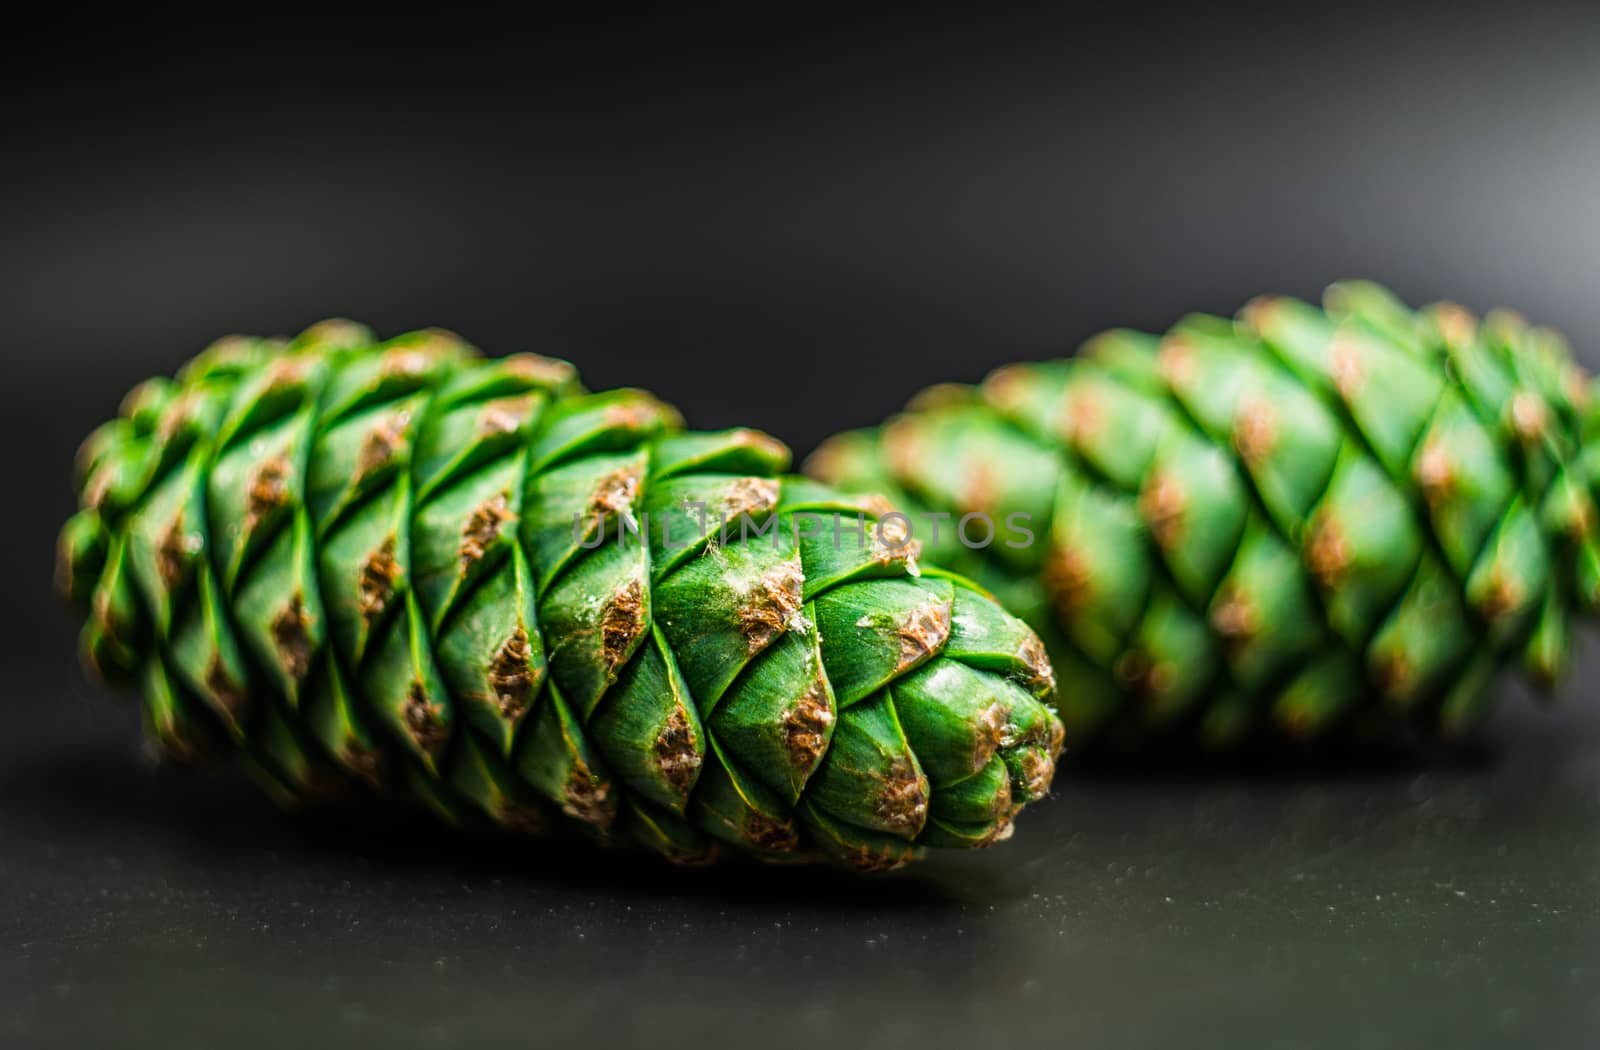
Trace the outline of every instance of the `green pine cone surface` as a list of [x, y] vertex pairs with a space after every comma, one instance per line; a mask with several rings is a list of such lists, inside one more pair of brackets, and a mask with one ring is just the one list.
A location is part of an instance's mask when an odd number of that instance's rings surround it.
[[1049, 704], [1053, 674], [1036, 635], [967, 580], [917, 564], [918, 545], [877, 521], [881, 502], [787, 475], [788, 449], [757, 431], [684, 432], [675, 410], [639, 390], [586, 394], [569, 364], [529, 354], [486, 360], [453, 335], [433, 329], [379, 343], [351, 322], [324, 322], [289, 343], [234, 337], [213, 345], [172, 380], [146, 381], [84, 445], [78, 469], [82, 509], [62, 529], [58, 565], [62, 588], [90, 611], [81, 642], [86, 662], [105, 678], [139, 683], [149, 737], [173, 757], [234, 754], [280, 799], [295, 803], [362, 785], [421, 801], [448, 819], [532, 831], [566, 826], [608, 843], [640, 844], [684, 864], [710, 859], [721, 847], [775, 861], [831, 858], [872, 870], [899, 865], [929, 847], [975, 847], [1007, 837], [1018, 809], [1048, 792], [1063, 731]]
[[1233, 319], [1191, 315], [1162, 336], [1119, 330], [1099, 335], [1071, 359], [1003, 367], [976, 387], [934, 387], [881, 429], [844, 433], [824, 444], [807, 464], [812, 475], [851, 490], [881, 492], [906, 514], [932, 559], [977, 578], [1040, 631], [1056, 667], [1069, 746], [1116, 741], [1118, 749], [1167, 741], [1223, 744], [1351, 732], [1432, 736], [1458, 733], [1482, 720], [1494, 672], [1517, 659], [1541, 682], [1553, 682], [1568, 660], [1570, 621], [1600, 596], [1600, 557], [1593, 492], [1600, 479], [1600, 442], [1589, 441], [1591, 386], [1558, 334], [1500, 310], [1480, 321], [1453, 303], [1413, 311], [1375, 284], [1351, 282], [1330, 287], [1323, 308], [1285, 298], [1258, 298]]

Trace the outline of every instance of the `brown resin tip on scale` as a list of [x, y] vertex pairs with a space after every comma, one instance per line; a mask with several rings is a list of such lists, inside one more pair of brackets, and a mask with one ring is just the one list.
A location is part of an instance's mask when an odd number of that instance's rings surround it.
[[828, 745], [828, 733], [836, 718], [827, 699], [824, 682], [816, 680], [801, 696], [795, 704], [784, 711], [781, 721], [785, 752], [793, 768], [803, 773], [811, 770], [822, 757]]
[[1522, 607], [1526, 597], [1526, 588], [1521, 580], [1506, 573], [1499, 565], [1492, 570], [1489, 588], [1479, 606], [1479, 610], [1483, 617], [1492, 624], [1502, 620]]
[[1314, 518], [1310, 527], [1304, 555], [1306, 565], [1321, 584], [1328, 589], [1336, 588], [1350, 566], [1351, 554], [1342, 529], [1330, 515], [1322, 514]]
[[561, 387], [576, 380], [576, 369], [568, 362], [528, 352], [522, 352], [505, 357], [500, 365], [511, 375], [545, 387]]
[[981, 391], [988, 404], [1003, 414], [1014, 412], [1021, 407], [1025, 400], [1029, 384], [1027, 368], [1017, 365], [1009, 365], [993, 370], [983, 382]]
[[1455, 468], [1445, 448], [1436, 441], [1430, 439], [1425, 444], [1417, 460], [1414, 475], [1426, 501], [1432, 506], [1436, 506], [1449, 498], [1455, 490], [1457, 479]]
[[1412, 697], [1416, 684], [1416, 678], [1412, 664], [1402, 652], [1393, 652], [1373, 661], [1373, 676], [1379, 691], [1392, 708], [1403, 708]]
[[303, 593], [296, 591], [288, 604], [271, 620], [270, 629], [280, 665], [288, 677], [293, 681], [298, 682], [303, 680], [309, 669], [312, 645], [310, 636], [311, 618], [306, 608]]
[[744, 840], [757, 849], [765, 852], [790, 853], [798, 849], [801, 841], [799, 832], [792, 821], [777, 821], [759, 812], [751, 811], [746, 816], [740, 829]]
[[1160, 470], [1153, 470], [1139, 495], [1138, 504], [1140, 513], [1156, 542], [1164, 548], [1170, 548], [1181, 542], [1187, 500], [1181, 484], [1169, 474]]
[[182, 579], [192, 557], [200, 551], [203, 541], [199, 535], [188, 531], [185, 524], [185, 513], [180, 509], [162, 533], [156, 551], [157, 571], [164, 585], [170, 589], [176, 586]]
[[1266, 329], [1271, 326], [1275, 316], [1282, 307], [1281, 297], [1271, 294], [1254, 297], [1238, 312], [1238, 319], [1259, 335], [1263, 335]]
[[615, 808], [609, 804], [610, 794], [610, 785], [596, 774], [585, 764], [580, 761], [575, 763], [562, 789], [561, 810], [571, 817], [601, 831], [607, 830], [615, 819]]
[[1104, 427], [1104, 413], [1101, 407], [1102, 393], [1097, 383], [1085, 383], [1086, 390], [1076, 393], [1068, 392], [1062, 407], [1061, 420], [1058, 429], [1063, 440], [1072, 448], [1080, 448], [1094, 438]]
[[989, 762], [1004, 743], [1009, 727], [1009, 712], [1004, 704], [998, 702], [987, 705], [978, 712], [975, 727], [972, 772], [980, 770]]
[[608, 600], [601, 611], [600, 630], [602, 646], [602, 657], [608, 669], [614, 671], [620, 666], [630, 651], [634, 642], [646, 628], [646, 622], [643, 587], [638, 580], [632, 580]]
[[1195, 367], [1195, 352], [1192, 343], [1182, 335], [1169, 335], [1161, 341], [1156, 358], [1156, 367], [1158, 372], [1168, 385], [1174, 388], [1186, 387], [1193, 379]]
[[890, 830], [910, 836], [920, 831], [926, 819], [928, 803], [927, 781], [907, 759], [901, 757], [896, 759], [884, 779], [880, 782], [876, 816]]
[[1448, 348], [1459, 349], [1469, 346], [1476, 338], [1478, 326], [1477, 318], [1469, 311], [1456, 303], [1440, 302], [1429, 309], [1442, 341]]
[[738, 446], [752, 449], [770, 458], [788, 461], [791, 454], [787, 446], [774, 437], [762, 431], [749, 428], [736, 428], [730, 435], [731, 442]]
[[292, 468], [286, 457], [280, 454], [271, 457], [262, 462], [253, 475], [248, 489], [244, 529], [247, 534], [274, 512], [287, 506], [290, 498], [289, 484]]
[[1263, 463], [1275, 446], [1277, 439], [1277, 422], [1271, 407], [1263, 400], [1252, 396], [1242, 400], [1234, 417], [1231, 435], [1233, 446], [1246, 464], [1254, 467]]
[[1036, 635], [1029, 634], [1020, 646], [1017, 655], [1025, 670], [1025, 684], [1032, 687], [1032, 691], [1039, 692], [1047, 695], [1053, 693], [1056, 687], [1055, 672], [1044, 645]]
[[1509, 412], [1511, 426], [1517, 437], [1528, 444], [1543, 437], [1547, 432], [1550, 424], [1550, 411], [1544, 399], [1531, 391], [1521, 390], [1512, 395]]
[[401, 571], [396, 558], [396, 538], [392, 533], [360, 566], [358, 582], [358, 607], [362, 619], [370, 625], [387, 607], [394, 595], [395, 585]]
[[869, 874], [885, 873], [899, 869], [905, 865], [905, 859], [886, 848], [880, 851], [862, 844], [844, 855], [842, 859], [850, 866], [861, 872]]
[[655, 765], [666, 781], [680, 797], [686, 798], [696, 782], [702, 763], [702, 758], [696, 747], [687, 715], [680, 701], [674, 709], [655, 740], [652, 748]]
[[1220, 592], [1210, 614], [1211, 624], [1224, 641], [1236, 649], [1255, 637], [1261, 626], [1259, 610], [1244, 592], [1234, 587], [1224, 587]]
[[377, 790], [383, 790], [383, 781], [381, 773], [381, 762], [375, 750], [354, 740], [349, 740], [339, 752], [340, 762], [344, 767], [361, 780]]
[[535, 684], [535, 674], [530, 666], [531, 650], [526, 629], [520, 624], [510, 636], [497, 650], [489, 666], [487, 678], [494, 695], [494, 703], [500, 715], [508, 721], [515, 721], [526, 712]]
[[516, 834], [537, 835], [544, 833], [549, 828], [549, 819], [540, 807], [524, 802], [507, 800], [500, 805], [495, 812], [495, 820], [499, 825]]
[[204, 684], [230, 721], [237, 723], [247, 703], [248, 698], [243, 686], [236, 682], [219, 654], [214, 655], [207, 668]]
[[746, 640], [747, 650], [751, 655], [762, 650], [787, 629], [799, 613], [802, 602], [803, 572], [797, 558], [780, 563], [754, 581], [736, 613], [739, 630]]
[[1086, 605], [1090, 596], [1091, 574], [1088, 564], [1075, 548], [1068, 547], [1055, 547], [1047, 556], [1044, 568], [1044, 582], [1054, 607], [1065, 616], [1070, 616]]
[[639, 471], [631, 467], [621, 467], [604, 475], [596, 482], [588, 500], [589, 518], [592, 526], [597, 527], [614, 515], [631, 519], [633, 506], [638, 496], [641, 482]]
[[775, 478], [741, 477], [731, 484], [723, 497], [724, 519], [730, 521], [738, 520], [741, 515], [755, 519], [777, 508], [781, 488]]
[[515, 433], [531, 413], [534, 398], [530, 395], [494, 399], [485, 404], [478, 418], [477, 429], [480, 436], [493, 437]]
[[1328, 364], [1330, 377], [1341, 396], [1347, 401], [1356, 396], [1365, 378], [1361, 347], [1352, 336], [1344, 332], [1335, 333], [1328, 350]]
[[898, 628], [896, 634], [899, 644], [899, 655], [895, 671], [902, 672], [942, 649], [948, 639], [951, 628], [951, 606], [943, 602], [934, 601], [912, 610]]
[[1033, 746], [1020, 751], [1018, 757], [1023, 789], [1029, 800], [1042, 798], [1050, 791], [1055, 771], [1055, 762], [1047, 750], [1041, 747]]
[[378, 421], [365, 437], [358, 453], [353, 482], [359, 484], [383, 470], [397, 459], [405, 443], [410, 420], [410, 412], [402, 410], [390, 414]]
[[421, 681], [413, 681], [408, 691], [403, 715], [407, 730], [418, 745], [430, 755], [435, 754], [447, 738], [448, 732], [442, 721], [442, 706], [430, 702]]
[[499, 537], [505, 524], [515, 519], [515, 515], [509, 508], [509, 493], [501, 492], [485, 500], [474, 509], [463, 527], [458, 553], [461, 574], [464, 575], [483, 558]]

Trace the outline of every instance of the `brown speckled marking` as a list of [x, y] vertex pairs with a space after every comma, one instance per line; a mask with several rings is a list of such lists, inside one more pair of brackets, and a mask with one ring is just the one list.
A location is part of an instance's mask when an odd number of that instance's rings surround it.
[[1349, 334], [1339, 333], [1334, 336], [1328, 351], [1329, 359], [1329, 371], [1334, 384], [1341, 396], [1348, 401], [1356, 396], [1365, 378], [1362, 364], [1360, 347]]
[[1038, 747], [1028, 747], [1019, 753], [1018, 762], [1022, 779], [1022, 788], [1027, 800], [1037, 800], [1047, 794], [1052, 784], [1055, 770], [1055, 763], [1045, 749]]
[[1445, 448], [1435, 440], [1429, 439], [1425, 444], [1418, 458], [1414, 475], [1429, 506], [1437, 507], [1453, 494], [1458, 480], [1454, 466]]
[[1231, 436], [1233, 446], [1246, 464], [1252, 467], [1258, 467], [1267, 459], [1277, 442], [1277, 424], [1274, 412], [1266, 402], [1254, 397], [1247, 397], [1241, 401], [1233, 420]]
[[1455, 349], [1463, 348], [1471, 344], [1477, 334], [1477, 320], [1471, 312], [1456, 303], [1443, 302], [1435, 305], [1432, 310], [1437, 328], [1446, 346]]
[[1179, 482], [1164, 471], [1152, 471], [1140, 493], [1138, 503], [1140, 514], [1158, 544], [1168, 550], [1182, 541], [1184, 529], [1186, 498]]
[[756, 477], [741, 477], [731, 484], [723, 498], [725, 521], [737, 521], [740, 515], [749, 515], [753, 520], [775, 509], [778, 505], [780, 486], [776, 479]]
[[899, 478], [918, 475], [923, 458], [923, 444], [916, 421], [909, 417], [902, 417], [891, 421], [882, 428], [881, 445], [885, 461], [892, 473]]
[[1010, 712], [1004, 704], [995, 701], [979, 711], [975, 727], [972, 771], [981, 770], [993, 757], [1002, 744], [1007, 732]]
[[1008, 365], [995, 370], [983, 381], [982, 392], [989, 404], [1003, 413], [1014, 412], [1025, 403], [1029, 385], [1027, 370], [1017, 365]]
[[403, 713], [406, 726], [413, 738], [426, 753], [434, 754], [448, 736], [440, 717], [443, 708], [428, 701], [425, 689], [420, 681], [413, 681], [408, 691], [406, 704]]
[[575, 761], [572, 771], [563, 786], [561, 808], [564, 813], [592, 827], [603, 831], [609, 828], [615, 817], [615, 809], [608, 805], [610, 785], [596, 775], [582, 761]]
[[1043, 644], [1037, 636], [1030, 633], [1018, 649], [1018, 656], [1027, 672], [1024, 684], [1031, 692], [1046, 694], [1053, 693], [1056, 687], [1056, 682], [1054, 669]]
[[1506, 574], [1500, 566], [1496, 566], [1492, 571], [1489, 590], [1481, 605], [1480, 610], [1485, 619], [1493, 623], [1523, 607], [1525, 596], [1525, 587], [1520, 580]]
[[812, 770], [821, 759], [827, 747], [829, 730], [835, 719], [823, 685], [820, 681], [815, 681], [793, 706], [785, 710], [781, 720], [785, 752], [793, 768], [803, 774]]
[[534, 399], [529, 395], [494, 399], [485, 404], [479, 417], [477, 429], [481, 437], [493, 437], [514, 433], [528, 416]]
[[1236, 648], [1254, 638], [1260, 628], [1260, 612], [1245, 593], [1234, 587], [1225, 587], [1219, 594], [1219, 598], [1212, 610], [1210, 618], [1212, 625], [1223, 640]]
[[1053, 605], [1061, 614], [1070, 616], [1087, 604], [1090, 597], [1091, 576], [1088, 564], [1074, 548], [1058, 547], [1049, 552], [1044, 568], [1044, 581]]
[[247, 695], [243, 687], [236, 683], [223, 662], [220, 653], [214, 655], [207, 669], [204, 683], [227, 715], [229, 719], [237, 723], [248, 701]]
[[180, 509], [162, 533], [156, 552], [157, 570], [162, 582], [170, 589], [176, 586], [182, 579], [191, 557], [199, 551], [202, 542], [199, 536], [186, 531], [184, 512]]
[[1402, 707], [1411, 696], [1416, 684], [1414, 668], [1403, 652], [1395, 651], [1375, 661], [1373, 673], [1378, 688], [1392, 706]]
[[359, 571], [358, 597], [358, 608], [363, 620], [369, 625], [383, 612], [394, 595], [395, 584], [400, 574], [400, 568], [395, 558], [396, 539], [392, 534], [364, 561]]
[[1048, 755], [1053, 763], [1063, 753], [1065, 742], [1065, 726], [1059, 718], [1053, 718], [1048, 721], [1046, 747]]
[[770, 852], [792, 852], [800, 847], [800, 834], [792, 821], [778, 822], [758, 812], [752, 811], [747, 814], [740, 830], [745, 841], [757, 849]]
[[623, 516], [631, 515], [634, 504], [639, 494], [640, 476], [636, 467], [620, 467], [599, 478], [589, 498], [589, 518], [597, 526], [612, 515]]
[[909, 524], [899, 518], [887, 518], [887, 511], [879, 520], [868, 525], [868, 529], [872, 551], [872, 560], [879, 565], [889, 565], [900, 561], [912, 566], [921, 555], [922, 545], [920, 540], [912, 539]]
[[1102, 398], [1096, 384], [1083, 384], [1087, 388], [1068, 393], [1063, 408], [1059, 428], [1062, 438], [1075, 448], [1080, 448], [1095, 438], [1104, 427], [1104, 415], [1101, 405]]
[[888, 829], [910, 835], [920, 831], [925, 821], [928, 802], [925, 780], [904, 756], [895, 760], [881, 786], [875, 813]]
[[796, 559], [779, 564], [755, 581], [741, 606], [736, 611], [739, 628], [746, 640], [748, 653], [754, 654], [764, 649], [779, 635], [785, 631], [801, 607], [803, 573]]
[[1194, 349], [1191, 343], [1181, 335], [1171, 335], [1162, 340], [1157, 353], [1156, 364], [1158, 372], [1169, 385], [1176, 388], [1185, 387], [1194, 377]]
[[1550, 421], [1550, 411], [1544, 399], [1532, 391], [1522, 390], [1513, 394], [1510, 405], [1510, 419], [1513, 430], [1523, 442], [1533, 442], [1543, 437], [1548, 432]]
[[511, 375], [545, 387], [559, 387], [572, 381], [576, 377], [575, 369], [570, 363], [532, 353], [523, 352], [506, 357], [500, 364]]
[[909, 613], [896, 632], [899, 644], [899, 654], [895, 672], [903, 672], [941, 650], [949, 638], [951, 607], [943, 602], [934, 601]]
[[863, 844], [842, 857], [850, 865], [863, 873], [883, 873], [895, 870], [905, 865], [906, 861], [886, 848], [881, 852]]
[[376, 752], [354, 740], [348, 740], [340, 752], [340, 759], [344, 767], [375, 790], [382, 790], [381, 762]]
[[537, 806], [521, 802], [507, 801], [499, 806], [496, 812], [496, 820], [500, 825], [513, 833], [532, 836], [542, 835], [548, 828], [549, 822], [544, 811]]
[[1239, 319], [1251, 328], [1259, 335], [1264, 333], [1266, 328], [1270, 327], [1274, 314], [1282, 307], [1279, 297], [1272, 295], [1263, 295], [1250, 300], [1239, 312]]
[[702, 764], [702, 757], [698, 751], [687, 715], [680, 703], [672, 712], [653, 744], [653, 754], [656, 765], [667, 782], [680, 797], [686, 798], [693, 787]]
[[509, 495], [503, 491], [480, 503], [472, 512], [463, 528], [458, 551], [460, 571], [463, 576], [481, 559], [498, 538], [504, 525], [516, 518], [509, 508]]
[[248, 489], [244, 529], [247, 534], [275, 511], [285, 507], [290, 499], [289, 484], [292, 468], [287, 459], [281, 454], [267, 459], [255, 471]]
[[311, 642], [309, 631], [312, 621], [306, 609], [303, 593], [296, 590], [289, 603], [272, 619], [270, 629], [280, 665], [291, 680], [298, 682], [303, 680], [308, 671], [311, 657]]
[[529, 665], [531, 653], [528, 634], [520, 624], [496, 652], [488, 669], [488, 680], [494, 692], [494, 702], [501, 716], [512, 722], [525, 714], [535, 683], [535, 675]]
[[378, 421], [367, 434], [358, 453], [353, 482], [358, 484], [384, 469], [396, 459], [404, 445], [410, 420], [410, 413], [403, 410], [391, 414]]
[[600, 627], [602, 646], [602, 658], [609, 670], [615, 671], [626, 658], [633, 643], [646, 628], [643, 586], [638, 580], [633, 580], [606, 602], [601, 614]]
[[1331, 589], [1338, 585], [1349, 566], [1351, 557], [1346, 539], [1336, 521], [1329, 515], [1319, 515], [1312, 522], [1305, 547], [1305, 559], [1307, 566], [1324, 587]]

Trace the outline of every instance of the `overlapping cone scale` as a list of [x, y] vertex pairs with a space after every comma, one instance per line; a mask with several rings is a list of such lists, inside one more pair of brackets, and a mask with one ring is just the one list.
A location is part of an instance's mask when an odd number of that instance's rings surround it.
[[146, 381], [84, 445], [78, 467], [82, 509], [61, 531], [61, 588], [89, 609], [82, 651], [102, 676], [139, 683], [150, 737], [171, 756], [237, 753], [273, 793], [295, 802], [358, 785], [419, 799], [449, 819], [534, 831], [565, 824], [606, 842], [641, 844], [682, 863], [707, 860], [723, 847], [777, 861], [830, 857], [866, 868], [894, 867], [929, 846], [982, 846], [1008, 835], [1017, 810], [1047, 791], [1063, 733], [1050, 705], [1053, 675], [1036, 635], [967, 580], [917, 565], [917, 545], [878, 518], [879, 502], [785, 474], [788, 449], [757, 431], [684, 432], [675, 410], [639, 390], [585, 393], [569, 364], [528, 354], [486, 360], [449, 332], [423, 331], [379, 343], [360, 325], [326, 321], [288, 343], [233, 337], [208, 348], [173, 380]]
[[[1363, 733], [1459, 732], [1482, 719], [1492, 673], [1517, 658], [1540, 682], [1555, 680], [1568, 660], [1570, 621], [1600, 597], [1600, 555], [1593, 493], [1600, 478], [1600, 443], [1591, 440], [1590, 385], [1558, 335], [1502, 310], [1479, 320], [1452, 303], [1413, 311], [1375, 284], [1352, 282], [1331, 286], [1321, 308], [1287, 298], [1257, 298], [1232, 319], [1191, 315], [1162, 336], [1119, 330], [1097, 336], [1075, 358], [1001, 368], [976, 387], [936, 386], [881, 429], [846, 433], [825, 444], [807, 465], [812, 474], [848, 489], [882, 492], [908, 515], [932, 558], [977, 578], [1040, 631], [1056, 665], [1069, 746], [1093, 740], [1135, 746], [1158, 739], [1223, 743], [1358, 730]], [[969, 547], [951, 527], [963, 514], [981, 514], [1001, 526], [994, 543]], [[931, 511], [951, 515], [937, 543], [923, 523]]]

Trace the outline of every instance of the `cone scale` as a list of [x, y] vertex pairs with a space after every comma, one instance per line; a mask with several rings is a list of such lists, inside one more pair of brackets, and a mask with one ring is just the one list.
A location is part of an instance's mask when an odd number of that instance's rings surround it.
[[[1287, 298], [1256, 299], [1235, 318], [1189, 316], [1163, 336], [1120, 330], [1097, 336], [1075, 358], [1001, 368], [976, 387], [936, 386], [880, 429], [844, 433], [824, 444], [806, 465], [813, 475], [852, 491], [880, 491], [909, 516], [930, 557], [977, 578], [1040, 631], [1055, 663], [1069, 746], [1094, 742], [1136, 747], [1160, 740], [1226, 745], [1248, 740], [1324, 737], [1347, 731], [1449, 736], [1481, 722], [1495, 671], [1517, 661], [1541, 684], [1555, 681], [1568, 660], [1571, 620], [1600, 596], [1600, 549], [1593, 494], [1600, 479], [1600, 454], [1586, 436], [1591, 387], [1558, 334], [1500, 310], [1480, 321], [1451, 303], [1413, 311], [1375, 284], [1352, 282], [1331, 286], [1321, 308]], [[1024, 525], [981, 549], [963, 544], [948, 524], [971, 512]], [[948, 523], [936, 541], [922, 523], [932, 513]]]
[[360, 325], [329, 321], [286, 343], [235, 337], [216, 343], [172, 380], [146, 381], [83, 446], [79, 466], [80, 511], [62, 529], [57, 569], [63, 590], [90, 611], [81, 642], [86, 663], [105, 678], [139, 685], [148, 734], [162, 752], [180, 758], [233, 754], [279, 799], [293, 804], [362, 787], [419, 801], [449, 820], [533, 832], [563, 827], [693, 864], [730, 851], [779, 862], [827, 858], [869, 869], [893, 867], [932, 847], [980, 847], [1009, 836], [1016, 812], [1047, 792], [1063, 736], [1050, 701], [1053, 675], [1037, 636], [968, 580], [917, 563], [918, 545], [879, 518], [882, 503], [787, 474], [788, 449], [757, 431], [685, 432], [673, 409], [639, 390], [585, 393], [569, 364], [528, 354], [486, 360], [452, 334], [427, 330], [379, 343]]

